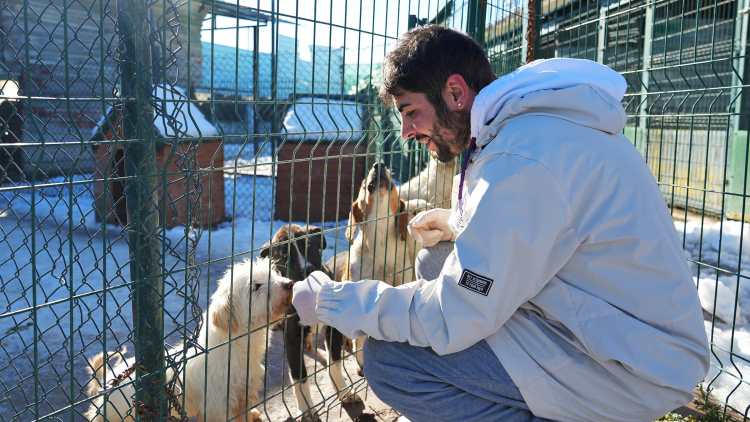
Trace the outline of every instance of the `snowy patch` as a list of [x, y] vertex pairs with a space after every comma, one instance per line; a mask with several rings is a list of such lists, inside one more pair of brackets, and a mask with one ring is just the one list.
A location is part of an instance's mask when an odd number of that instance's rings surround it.
[[707, 386], [713, 389], [712, 394], [728, 403], [743, 413], [750, 404], [750, 386], [740, 381], [750, 373], [750, 334], [747, 327], [737, 327], [733, 334], [731, 325], [717, 324], [712, 331], [711, 321], [705, 321], [704, 323], [709, 340], [715, 345], [711, 347], [711, 365], [708, 375], [705, 380]]
[[[713, 389], [712, 394], [743, 412], [750, 404], [750, 386], [739, 381], [750, 373], [750, 327], [748, 319], [750, 315], [750, 267], [747, 263], [750, 258], [750, 224], [735, 221], [726, 220], [702, 225], [699, 221], [683, 222], [674, 222], [680, 242], [682, 242], [698, 292], [702, 308], [716, 318], [714, 328], [710, 320], [704, 322], [708, 340], [712, 342], [711, 367], [705, 381], [708, 386]], [[731, 327], [734, 320], [735, 329], [733, 334]]]
[[343, 141], [351, 138], [354, 142], [359, 141], [361, 135], [353, 132], [362, 130], [362, 122], [363, 108], [350, 101], [333, 102], [329, 100], [319, 98], [301, 97], [289, 108], [283, 122], [285, 128], [288, 133], [286, 140], [293, 141], [307, 140], [312, 141]]
[[[218, 129], [208, 121], [201, 111], [191, 102], [187, 100], [187, 96], [182, 88], [174, 86], [165, 88], [163, 84], [154, 88], [153, 93], [157, 107], [157, 113], [155, 117], [155, 128], [160, 135], [166, 137], [175, 137], [175, 131], [182, 137], [210, 137], [219, 135]], [[110, 113], [112, 106], [108, 106], [104, 114], [92, 131], [92, 136], [101, 131], [107, 131], [108, 127], [105, 123], [106, 116]]]

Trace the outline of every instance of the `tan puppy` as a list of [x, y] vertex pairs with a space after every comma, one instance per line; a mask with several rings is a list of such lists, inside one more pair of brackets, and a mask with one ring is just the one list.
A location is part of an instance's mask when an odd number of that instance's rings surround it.
[[[217, 290], [212, 296], [208, 312], [203, 314], [203, 324], [198, 338], [200, 346], [208, 352], [196, 356], [192, 350], [176, 385], [184, 392], [184, 409], [188, 416], [211, 422], [226, 421], [241, 415], [258, 402], [258, 396], [264, 385], [264, 367], [261, 362], [265, 354], [266, 334], [269, 324], [283, 316], [286, 309], [291, 306], [293, 282], [272, 270], [268, 258], [248, 260], [235, 264], [233, 274], [229, 271], [219, 280]], [[103, 379], [105, 355], [101, 353], [90, 359], [95, 380], [88, 384], [88, 395], [95, 398], [85, 416], [92, 421], [104, 421], [105, 403], [107, 421], [134, 421], [135, 413], [132, 401], [134, 394], [134, 374], [123, 380], [118, 387], [99, 392], [111, 380], [134, 364], [134, 358], [110, 363], [106, 371], [107, 379]], [[182, 346], [169, 350], [169, 356], [180, 357]], [[260, 419], [260, 413], [253, 408], [249, 413], [253, 419]], [[166, 379], [171, 380], [175, 373], [171, 369], [166, 371]], [[178, 397], [178, 402], [182, 403], [183, 397]], [[231, 355], [228, 349], [231, 340]], [[173, 411], [173, 416], [180, 416]]]
[[[414, 260], [421, 247], [408, 233], [407, 224], [418, 212], [428, 208], [428, 203], [422, 199], [413, 199], [407, 202], [400, 198], [398, 190], [394, 189], [389, 170], [384, 165], [374, 164], [367, 177], [362, 183], [357, 200], [353, 203], [346, 235], [351, 245], [347, 262], [348, 266], [344, 280], [358, 281], [365, 279], [378, 279], [395, 286], [414, 280]], [[361, 235], [355, 237], [358, 227]]]
[[[366, 179], [362, 182], [357, 199], [352, 205], [346, 234], [351, 246], [349, 252], [340, 253], [325, 264], [330, 268], [334, 268], [335, 259], [335, 281], [373, 279], [382, 280], [387, 283], [396, 286], [413, 281], [415, 276], [414, 269], [415, 257], [422, 247], [407, 232], [407, 223], [420, 212], [431, 207], [425, 199], [412, 199], [408, 201], [401, 199], [392, 182], [389, 170], [383, 164], [375, 164], [370, 170]], [[356, 355], [359, 366], [363, 365], [361, 349], [363, 345], [363, 339], [356, 339], [355, 344]]]

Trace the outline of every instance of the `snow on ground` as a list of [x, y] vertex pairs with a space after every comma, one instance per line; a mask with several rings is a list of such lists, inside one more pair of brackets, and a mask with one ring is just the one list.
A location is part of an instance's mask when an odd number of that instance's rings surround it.
[[[745, 381], [750, 373], [750, 273], [750, 224], [725, 220], [703, 224], [699, 221], [675, 222], [678, 236], [684, 247], [704, 311], [716, 317], [713, 327], [710, 320], [705, 321], [705, 328], [709, 341], [713, 342], [710, 371], [705, 381], [716, 397], [728, 402], [742, 413], [750, 406], [750, 386], [739, 381], [742, 377]], [[736, 326], [733, 333], [733, 320]], [[708, 265], [698, 265], [697, 262]]]
[[[0, 192], [0, 332], [0, 422], [16, 418], [21, 421], [37, 419], [33, 402], [39, 402], [38, 415], [42, 416], [66, 409], [63, 418], [70, 419], [71, 405], [86, 399], [83, 389], [89, 379], [86, 358], [104, 350], [115, 350], [127, 345], [132, 356], [132, 317], [128, 283], [130, 279], [129, 248], [121, 228], [96, 222], [90, 185], [75, 185], [71, 191], [61, 177], [35, 190], [33, 201], [30, 189]], [[201, 271], [198, 290], [198, 304], [204, 310], [219, 278], [228, 268], [232, 261], [257, 256], [257, 251], [286, 222], [270, 220], [273, 196], [260, 190], [271, 188], [270, 179], [228, 175], [226, 179], [227, 194], [237, 186], [237, 214], [233, 220], [221, 223], [213, 231], [203, 230], [195, 246], [195, 255]], [[280, 333], [271, 333], [269, 340], [267, 394], [271, 396], [290, 384]], [[167, 312], [166, 332], [170, 333], [178, 327], [173, 321], [188, 322], [188, 329], [192, 328], [184, 299], [176, 290], [184, 288], [184, 278], [180, 284], [181, 270], [167, 280], [165, 307]], [[175, 270], [184, 269], [185, 235], [195, 238], [198, 233], [184, 228], [167, 229], [165, 236], [177, 254], [164, 256], [166, 267]], [[343, 222], [323, 224], [329, 246], [324, 252], [324, 260], [347, 248]], [[269, 400], [266, 410], [273, 420], [284, 420], [288, 415], [287, 408], [296, 413], [296, 401], [288, 391], [283, 401], [280, 395]], [[334, 393], [327, 378], [322, 372], [318, 377], [321, 390], [313, 394], [329, 397]], [[356, 364], [351, 357], [345, 364], [356, 381]], [[81, 414], [88, 405], [76, 406], [74, 420], [83, 420]], [[178, 332], [168, 338], [169, 345], [179, 342], [181, 338]], [[308, 355], [308, 365], [311, 369], [315, 361]], [[252, 192], [256, 189], [258, 193], [254, 205]], [[40, 380], [35, 393], [35, 375]], [[228, 194], [228, 206], [233, 195]]]

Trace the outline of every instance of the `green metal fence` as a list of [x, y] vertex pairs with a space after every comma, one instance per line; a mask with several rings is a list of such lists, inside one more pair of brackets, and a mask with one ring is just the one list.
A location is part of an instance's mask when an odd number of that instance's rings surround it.
[[[266, 244], [286, 251], [318, 245], [323, 260], [338, 265], [351, 246], [345, 231], [355, 226], [348, 213], [373, 162], [386, 163], [396, 184], [429, 188], [394, 190], [406, 201], [420, 200], [447, 207], [455, 165], [438, 165], [411, 140], [400, 139], [400, 119], [377, 100], [382, 58], [398, 36], [410, 28], [430, 22], [460, 28], [482, 43], [497, 75], [510, 73], [531, 58], [574, 57], [599, 61], [621, 72], [630, 84], [623, 103], [630, 117], [625, 131], [651, 167], [674, 217], [700, 294], [713, 353], [712, 368], [706, 383], [716, 398], [744, 416], [750, 408], [750, 318], [742, 309], [749, 300], [745, 219], [748, 189], [747, 74], [748, 0], [687, 0], [639, 1], [540, 0], [524, 1], [274, 0], [233, 3], [211, 0], [6, 0], [0, 4], [0, 365], [0, 421], [83, 420], [91, 417], [180, 420], [197, 416], [186, 392], [187, 366], [207, 357], [250, 361], [249, 345], [261, 347], [262, 382], [254, 403], [246, 403], [236, 415], [228, 406], [220, 420], [249, 417], [251, 406], [266, 420], [302, 419], [283, 335], [276, 327], [294, 324], [292, 311], [277, 319], [270, 316], [219, 344], [207, 345], [206, 327], [216, 322], [210, 310], [220, 279], [240, 281], [249, 268], [240, 262], [258, 256]], [[322, 331], [313, 329], [313, 351], [299, 350], [309, 375], [310, 405], [325, 420], [346, 419], [353, 407], [342, 407], [336, 392], [368, 393], [352, 349], [343, 350], [344, 386], [334, 385], [327, 373]], [[277, 231], [291, 223], [323, 229], [270, 243]], [[402, 266], [382, 278], [407, 277], [412, 265], [401, 246], [388, 244], [386, 249], [402, 257]], [[372, 215], [363, 223], [386, 222], [410, 209]], [[294, 277], [294, 263], [265, 262], [286, 276]], [[230, 385], [203, 381], [199, 391], [230, 391]], [[126, 409], [101, 405], [124, 400]], [[105, 382], [121, 374], [121, 382]], [[249, 303], [248, 312], [261, 308]]]

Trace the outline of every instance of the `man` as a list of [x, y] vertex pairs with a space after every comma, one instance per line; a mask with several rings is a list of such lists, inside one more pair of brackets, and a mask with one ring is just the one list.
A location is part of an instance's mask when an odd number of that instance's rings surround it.
[[354, 283], [334, 283], [318, 272], [295, 287], [294, 304], [304, 323], [324, 322], [353, 338], [370, 335], [364, 347], [364, 371], [375, 395], [413, 421], [534, 421], [546, 419], [568, 421], [651, 421], [693, 399], [692, 388], [708, 374], [709, 355], [700, 302], [664, 199], [641, 155], [621, 133], [627, 118], [621, 103], [627, 85], [615, 71], [591, 61], [567, 59], [539, 60], [497, 80], [479, 44], [459, 32], [441, 26], [425, 26], [406, 33], [385, 59], [381, 96], [387, 103], [394, 102], [403, 119], [402, 136], [424, 142], [445, 161], [468, 149], [461, 176], [459, 199], [451, 211], [436, 209], [419, 214], [410, 224], [412, 235], [426, 247], [417, 258], [418, 281], [395, 287], [373, 279]]

